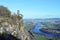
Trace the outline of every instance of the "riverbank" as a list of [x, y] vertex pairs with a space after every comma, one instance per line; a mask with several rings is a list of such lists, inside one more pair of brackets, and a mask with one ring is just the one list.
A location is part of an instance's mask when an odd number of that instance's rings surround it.
[[60, 30], [58, 29], [47, 28], [43, 28], [43, 25], [41, 23], [40, 25], [38, 24], [37, 26], [32, 28], [32, 32], [38, 35], [43, 36], [44, 36], [48, 39], [53, 39], [51, 40], [58, 39], [56, 40], [60, 39]]
[[[32, 32], [32, 28], [35, 28], [31, 25], [25, 23], [25, 28], [27, 31], [30, 31], [30, 32], [28, 32], [29, 33], [29, 35], [31, 37], [31, 40], [49, 40], [46, 37], [40, 36]], [[31, 35], [31, 34], [33, 34]], [[32, 35], [34, 35], [32, 36]]]

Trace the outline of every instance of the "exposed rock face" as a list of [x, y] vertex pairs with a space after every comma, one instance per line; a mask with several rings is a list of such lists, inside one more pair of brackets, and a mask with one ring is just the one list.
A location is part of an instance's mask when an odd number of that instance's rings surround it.
[[10, 23], [6, 22], [2, 22], [1, 25], [0, 29], [0, 33], [7, 32], [5, 33], [11, 34], [15, 36], [17, 36], [18, 32], [18, 30], [17, 25], [12, 24], [12, 26]]
[[[29, 35], [28, 37], [28, 33], [27, 35], [25, 31], [27, 30], [24, 29], [24, 26], [20, 26], [19, 23], [21, 22], [16, 20], [16, 22], [13, 22], [15, 21], [9, 18], [5, 19], [6, 18], [2, 18], [2, 20], [0, 20], [0, 32], [1, 34], [4, 33], [10, 34], [20, 39], [24, 40], [28, 39], [26, 40], [30, 40]], [[3, 22], [1, 21], [4, 20]], [[7, 19], [8, 19], [8, 20], [7, 21]]]
[[[0, 32], [1, 34], [4, 33], [10, 34], [18, 38], [21, 38], [23, 40], [30, 40], [30, 37], [27, 35], [29, 35], [27, 31], [25, 30], [23, 20], [23, 15], [21, 14], [20, 13], [18, 9], [17, 14], [15, 14], [11, 15], [11, 12], [9, 10], [2, 6], [0, 6], [0, 12], [1, 10], [0, 14]], [[1, 9], [1, 8], [2, 8], [3, 9]], [[4, 9], [5, 9], [5, 10], [4, 11]]]
[[[1, 6], [0, 7], [0, 32], [1, 34], [5, 33], [10, 34], [18, 38], [21, 38], [23, 40], [29, 40], [29, 36], [27, 36], [28, 32], [25, 30], [23, 20], [23, 15], [19, 13], [21, 12], [18, 10], [17, 9], [17, 14], [13, 14], [13, 16], [10, 11], [7, 7]], [[25, 33], [25, 31], [26, 31], [26, 32]], [[27, 34], [26, 35], [26, 33], [27, 33]]]

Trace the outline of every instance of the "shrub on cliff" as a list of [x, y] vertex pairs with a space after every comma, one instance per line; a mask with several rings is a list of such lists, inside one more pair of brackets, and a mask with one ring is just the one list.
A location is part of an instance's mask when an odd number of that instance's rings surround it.
[[11, 12], [10, 11], [7, 7], [1, 6], [0, 7], [0, 16], [4, 16], [5, 17], [6, 16], [7, 17], [11, 16]]

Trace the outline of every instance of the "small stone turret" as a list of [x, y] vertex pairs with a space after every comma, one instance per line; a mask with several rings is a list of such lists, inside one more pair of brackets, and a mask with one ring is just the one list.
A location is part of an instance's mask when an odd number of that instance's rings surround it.
[[20, 13], [20, 12], [21, 11], [17, 10], [17, 14], [19, 17]]
[[23, 17], [23, 15], [19, 12], [21, 11], [17, 10], [17, 15], [21, 17], [22, 19]]

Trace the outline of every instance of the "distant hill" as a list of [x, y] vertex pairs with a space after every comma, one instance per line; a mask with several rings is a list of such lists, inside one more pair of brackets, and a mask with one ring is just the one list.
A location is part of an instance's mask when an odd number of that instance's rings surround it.
[[24, 22], [40, 22], [51, 21], [60, 21], [60, 18], [51, 18], [41, 19], [37, 18], [35, 19], [24, 19]]

